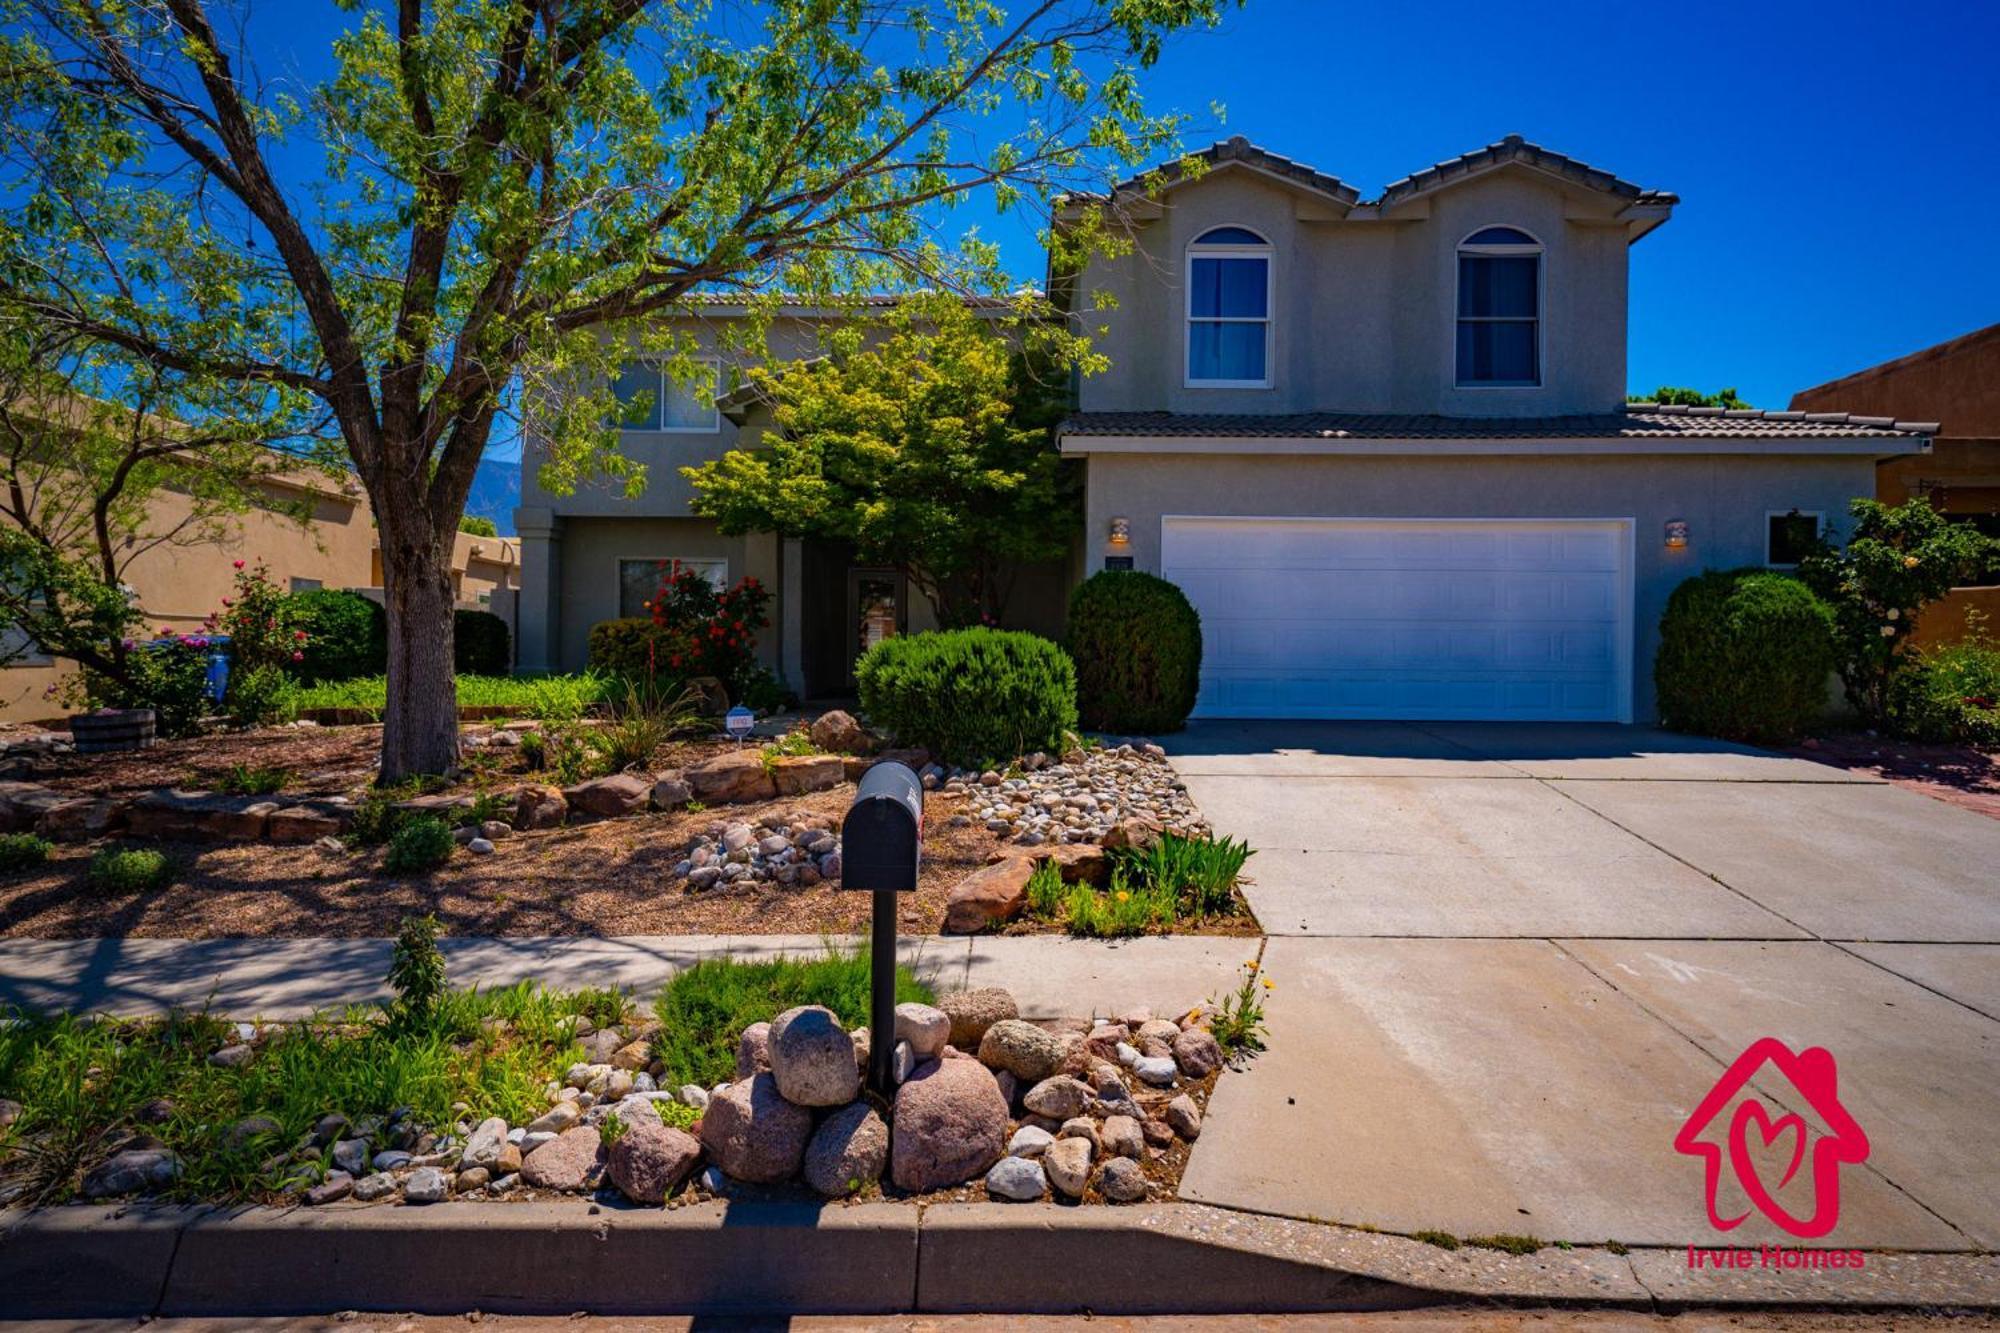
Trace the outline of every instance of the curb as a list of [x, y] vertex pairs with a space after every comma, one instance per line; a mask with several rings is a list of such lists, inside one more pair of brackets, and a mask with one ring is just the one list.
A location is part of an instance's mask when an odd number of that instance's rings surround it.
[[1395, 1310], [1452, 1302], [1637, 1309], [1772, 1306], [1863, 1309], [2000, 1307], [2000, 1255], [1886, 1253], [1863, 1274], [1787, 1274], [1705, 1287], [1677, 1269], [1678, 1251], [1545, 1250], [1523, 1257], [1467, 1248], [1450, 1253], [1403, 1237], [1180, 1203], [1121, 1208], [978, 1204], [709, 1202], [665, 1211], [567, 1201], [307, 1209], [72, 1206], [11, 1214], [0, 1233], [0, 1319], [295, 1315], [357, 1309], [436, 1314], [819, 1314], [1000, 1313], [1209, 1314]]

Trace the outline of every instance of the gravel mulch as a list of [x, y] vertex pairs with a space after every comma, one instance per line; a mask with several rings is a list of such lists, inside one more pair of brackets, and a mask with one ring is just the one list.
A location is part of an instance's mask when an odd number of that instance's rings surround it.
[[1788, 753], [1847, 770], [1870, 773], [1918, 793], [1993, 818], [2000, 819], [2000, 753], [1966, 746], [1921, 744], [1862, 733], [1837, 733], [1809, 740]]

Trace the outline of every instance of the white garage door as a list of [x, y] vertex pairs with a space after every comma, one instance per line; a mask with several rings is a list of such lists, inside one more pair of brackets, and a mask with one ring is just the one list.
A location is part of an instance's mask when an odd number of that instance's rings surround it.
[[1630, 720], [1631, 573], [1629, 524], [1623, 521], [1521, 520], [1283, 519], [1169, 516], [1162, 521], [1162, 575], [1182, 587], [1201, 614], [1204, 643], [1197, 716], [1427, 719]]

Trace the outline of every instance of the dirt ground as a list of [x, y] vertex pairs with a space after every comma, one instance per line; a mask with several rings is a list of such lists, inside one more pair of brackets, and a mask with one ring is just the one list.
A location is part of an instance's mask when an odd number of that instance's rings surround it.
[[2000, 820], [2000, 753], [1953, 745], [1926, 745], [1851, 731], [1815, 738], [1790, 751], [1795, 755], [1850, 770], [1868, 772], [1919, 793]]

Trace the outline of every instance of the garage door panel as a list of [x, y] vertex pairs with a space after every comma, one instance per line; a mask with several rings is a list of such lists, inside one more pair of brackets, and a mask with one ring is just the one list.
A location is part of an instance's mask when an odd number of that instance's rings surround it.
[[1170, 518], [1163, 522], [1162, 572], [1185, 590], [1203, 616], [1205, 646], [1198, 715], [1418, 718], [1618, 719], [1625, 710], [1626, 532], [1623, 523], [1562, 521], [1314, 520]]

